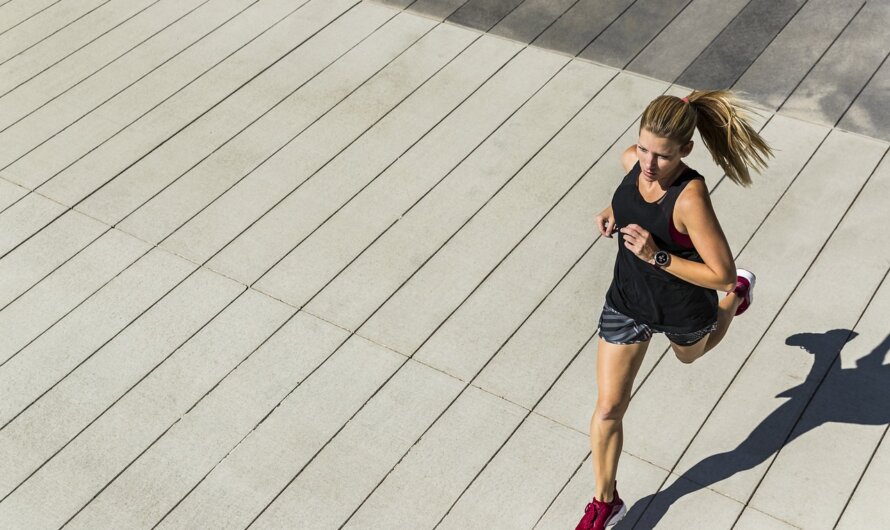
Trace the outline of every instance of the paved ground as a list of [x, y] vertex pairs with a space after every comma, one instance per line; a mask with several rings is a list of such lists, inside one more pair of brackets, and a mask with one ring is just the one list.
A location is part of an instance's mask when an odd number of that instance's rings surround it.
[[[266, 527], [283, 528], [573, 528], [593, 490], [587, 431], [595, 393], [596, 319], [610, 277], [616, 242], [596, 237], [591, 217], [607, 203], [620, 177], [617, 154], [635, 140], [636, 120], [647, 102], [661, 93], [684, 94], [688, 88], [372, 2], [355, 0], [0, 0], [0, 455], [0, 528]], [[669, 356], [663, 336], [655, 339], [639, 376], [627, 422], [619, 485], [632, 507], [622, 528], [886, 528], [890, 523], [889, 407], [890, 230], [890, 143], [781, 110], [756, 118], [778, 156], [750, 190], [728, 184], [701, 148], [688, 161], [708, 177], [712, 198], [739, 263], [759, 273], [756, 305], [736, 322], [721, 347], [691, 366]], [[835, 47], [873, 5], [809, 1], [772, 41], [773, 45], [810, 10], [851, 9], [832, 37]], [[844, 112], [849, 117], [865, 95], [879, 102], [886, 61]], [[754, 1], [724, 12], [729, 28], [748, 10], [768, 16], [771, 3]], [[656, 5], [638, 0], [624, 14]]]
[[890, 2], [853, 0], [629, 0], [381, 0], [388, 4], [509, 38], [696, 89], [730, 88], [747, 93], [750, 99], [773, 112], [890, 141], [890, 62], [886, 61], [890, 51]]

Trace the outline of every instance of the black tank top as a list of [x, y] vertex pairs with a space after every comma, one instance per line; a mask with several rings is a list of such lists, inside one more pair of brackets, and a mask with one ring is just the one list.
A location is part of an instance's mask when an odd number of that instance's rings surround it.
[[[622, 313], [663, 332], [682, 333], [697, 331], [716, 321], [718, 300], [716, 291], [691, 284], [638, 258], [625, 246], [622, 234], [615, 234], [618, 244], [618, 253], [615, 264], [613, 280], [606, 296], [607, 304]], [[659, 249], [664, 250], [675, 256], [703, 263], [688, 237], [678, 232], [673, 224], [673, 209], [679, 195], [689, 182], [703, 176], [688, 167], [675, 180], [660, 200], [653, 203], [646, 202], [638, 190], [637, 182], [641, 167], [638, 162], [624, 178], [613, 196], [611, 204], [616, 224], [621, 227], [631, 224], [637, 224], [649, 231]]]

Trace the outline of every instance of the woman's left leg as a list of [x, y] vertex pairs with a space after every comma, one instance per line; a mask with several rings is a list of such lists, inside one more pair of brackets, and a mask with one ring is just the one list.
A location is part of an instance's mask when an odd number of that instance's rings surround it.
[[732, 291], [719, 302], [716, 326], [716, 329], [697, 342], [691, 345], [682, 345], [671, 342], [672, 347], [677, 357], [681, 362], [688, 363], [692, 363], [719, 344], [725, 336], [739, 306], [742, 302], [742, 297]]

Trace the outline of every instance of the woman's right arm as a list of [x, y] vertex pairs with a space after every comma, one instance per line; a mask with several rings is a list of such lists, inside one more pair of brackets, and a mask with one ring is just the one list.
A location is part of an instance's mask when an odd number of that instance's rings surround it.
[[[596, 220], [597, 228], [604, 237], [612, 238], [612, 234], [615, 230], [614, 226], [615, 224], [614, 215], [612, 211], [611, 205], [610, 205], [596, 216]], [[634, 144], [626, 149], [621, 156], [621, 162], [626, 174], [631, 170], [638, 160], [636, 150], [637, 146]]]
[[615, 226], [614, 216], [610, 205], [596, 216], [595, 220], [597, 228], [604, 237], [611, 238], [614, 231], [614, 224]]

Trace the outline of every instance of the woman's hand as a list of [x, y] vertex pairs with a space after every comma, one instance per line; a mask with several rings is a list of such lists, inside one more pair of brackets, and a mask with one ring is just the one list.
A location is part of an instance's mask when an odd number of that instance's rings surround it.
[[652, 238], [650, 232], [636, 224], [630, 224], [620, 229], [625, 242], [625, 246], [639, 258], [653, 265], [655, 253], [659, 251]]
[[615, 222], [614, 214], [610, 205], [596, 216], [595, 220], [597, 228], [604, 237], [611, 238], [614, 230]]

